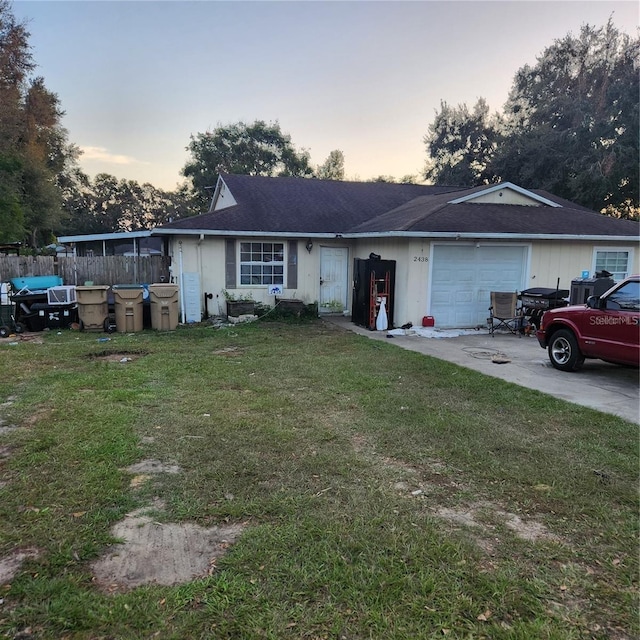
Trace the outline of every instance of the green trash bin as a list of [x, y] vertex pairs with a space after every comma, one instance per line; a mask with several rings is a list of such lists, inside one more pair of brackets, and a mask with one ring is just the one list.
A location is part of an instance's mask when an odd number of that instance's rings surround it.
[[108, 292], [110, 288], [108, 285], [96, 285], [94, 286], [76, 286], [76, 300], [78, 308], [78, 317], [81, 330], [92, 331], [109, 331], [110, 328], [108, 306]]
[[144, 287], [141, 285], [113, 285], [112, 290], [114, 295], [114, 299], [116, 322], [116, 330], [122, 333], [139, 332], [143, 330], [143, 301]]
[[165, 331], [175, 330], [178, 325], [179, 314], [178, 303], [178, 286], [175, 284], [162, 283], [149, 285], [149, 289], [151, 320], [151, 324], [153, 329]]

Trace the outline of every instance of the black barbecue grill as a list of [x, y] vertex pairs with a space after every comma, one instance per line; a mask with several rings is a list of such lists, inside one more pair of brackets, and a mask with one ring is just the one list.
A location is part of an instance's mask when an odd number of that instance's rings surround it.
[[523, 314], [530, 324], [535, 325], [538, 329], [543, 314], [546, 310], [556, 308], [563, 307], [569, 305], [567, 300], [571, 291], [554, 288], [548, 288], [538, 287], [523, 290], [518, 297], [521, 303]]

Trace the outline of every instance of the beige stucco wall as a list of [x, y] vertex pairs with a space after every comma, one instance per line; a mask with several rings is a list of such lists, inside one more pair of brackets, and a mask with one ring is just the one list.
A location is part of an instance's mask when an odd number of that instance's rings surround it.
[[[174, 282], [179, 283], [180, 248], [182, 248], [183, 273], [193, 272], [199, 274], [202, 300], [205, 292], [214, 295], [208, 303], [209, 314], [225, 314], [225, 238], [206, 236], [202, 239], [198, 236], [184, 236], [171, 240], [170, 245], [170, 254], [172, 258], [172, 277]], [[306, 240], [301, 238], [298, 242], [298, 286], [294, 288], [285, 288], [281, 297], [290, 298], [298, 298], [307, 303], [317, 301], [319, 292], [319, 244], [316, 243], [310, 254], [305, 248]], [[275, 297], [268, 295], [268, 287], [256, 287], [238, 286], [234, 289], [230, 289], [229, 293], [238, 297], [250, 294], [255, 301], [270, 305], [275, 304]], [[245, 239], [249, 241], [272, 242], [285, 242], [285, 274], [288, 246], [288, 240], [280, 238], [260, 237]], [[346, 246], [343, 244], [334, 246]]]
[[638, 273], [639, 268], [639, 257], [636, 244], [630, 241], [626, 242], [595, 242], [591, 243], [575, 241], [567, 241], [549, 240], [534, 243], [531, 259], [528, 287], [554, 287], [559, 276], [561, 289], [570, 289], [572, 279], [581, 277], [583, 271], [589, 271], [592, 278], [594, 274], [595, 264], [595, 254], [597, 250], [626, 250], [632, 252], [632, 268], [630, 273]]
[[[396, 297], [394, 305], [394, 318], [396, 326], [411, 322], [417, 325], [429, 311], [429, 283], [432, 240], [416, 238], [362, 239], [360, 240], [314, 240], [314, 247], [310, 253], [305, 249], [306, 239], [298, 239], [298, 287], [284, 289], [283, 297], [298, 298], [308, 303], [320, 300], [320, 248], [324, 246], [348, 248], [348, 308], [351, 304], [353, 258], [367, 258], [372, 251], [385, 259], [396, 261]], [[549, 240], [528, 243], [528, 263], [525, 269], [524, 288], [537, 287], [555, 287], [559, 277], [561, 289], [570, 289], [572, 279], [581, 277], [583, 269], [593, 274], [596, 249], [624, 249], [632, 252], [633, 273], [640, 273], [640, 253], [633, 242], [588, 242]], [[197, 272], [200, 276], [201, 294], [210, 293], [214, 296], [208, 303], [210, 314], [224, 313], [225, 265], [225, 238], [186, 236], [174, 239], [170, 244], [174, 282], [179, 282], [179, 241], [182, 241], [183, 272]], [[255, 300], [271, 305], [275, 302], [274, 296], [269, 296], [267, 287], [238, 287], [233, 294], [250, 292]], [[282, 238], [265, 237], [254, 241], [283, 242]], [[284, 239], [285, 253], [289, 243]], [[446, 241], [438, 240], [439, 245]], [[507, 244], [524, 244], [520, 242]]]
[[396, 277], [394, 311], [394, 324], [399, 327], [408, 322], [416, 324], [426, 312], [418, 310], [426, 309], [427, 286], [429, 269], [428, 261], [430, 241], [421, 239], [391, 238], [390, 239], [358, 240], [354, 250], [354, 258], [367, 258], [372, 252], [381, 256], [382, 260], [396, 260]]
[[[354, 257], [365, 258], [372, 252], [380, 254], [383, 259], [397, 260], [396, 277], [395, 323], [397, 327], [408, 322], [418, 325], [423, 316], [429, 313], [429, 281], [432, 241], [428, 239], [380, 239], [373, 241], [360, 240], [356, 242]], [[632, 252], [632, 273], [640, 273], [639, 252], [633, 242], [589, 242], [549, 240], [545, 241], [504, 243], [528, 246], [528, 263], [525, 268], [524, 288], [541, 287], [555, 288], [559, 277], [561, 289], [570, 289], [572, 279], [581, 277], [583, 269], [593, 275], [596, 249], [627, 250]], [[447, 242], [439, 240], [438, 245]]]

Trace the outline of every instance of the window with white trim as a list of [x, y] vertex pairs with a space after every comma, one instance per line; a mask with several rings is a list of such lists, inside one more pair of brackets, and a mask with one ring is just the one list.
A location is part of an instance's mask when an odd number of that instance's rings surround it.
[[602, 249], [595, 252], [595, 262], [594, 271], [599, 272], [605, 270], [611, 273], [614, 280], [619, 281], [624, 279], [629, 275], [630, 257], [630, 250]]
[[284, 284], [284, 243], [240, 242], [240, 285], [261, 285]]

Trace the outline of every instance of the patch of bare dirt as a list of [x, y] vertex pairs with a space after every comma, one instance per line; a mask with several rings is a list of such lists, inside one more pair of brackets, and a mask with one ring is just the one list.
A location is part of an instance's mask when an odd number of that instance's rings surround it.
[[[561, 539], [546, 528], [542, 523], [535, 519], [524, 519], [517, 515], [503, 510], [488, 502], [480, 502], [475, 504], [455, 509], [446, 507], [440, 507], [435, 512], [438, 517], [459, 526], [475, 528], [485, 534], [494, 531], [496, 525], [486, 522], [486, 514], [512, 531], [518, 538], [530, 542], [548, 541], [561, 543]], [[482, 512], [483, 517], [479, 517]]]
[[243, 354], [243, 350], [242, 350], [237, 347], [231, 346], [233, 347], [228, 347], [219, 349], [212, 352], [213, 355], [228, 357], [234, 357], [239, 356]]
[[4, 424], [4, 422], [0, 417], [0, 435], [5, 435], [17, 429], [17, 425], [9, 424]]
[[134, 361], [145, 355], [147, 355], [146, 352], [134, 351], [122, 351], [114, 352], [105, 351], [98, 353], [89, 355], [89, 359], [94, 359], [102, 361], [118, 363], [125, 363]]
[[158, 460], [150, 459], [133, 464], [126, 468], [127, 472], [138, 475], [143, 474], [158, 474], [163, 473], [176, 474], [181, 472], [181, 468], [177, 465], [164, 463]]
[[19, 570], [25, 560], [38, 557], [40, 552], [36, 549], [29, 548], [25, 549], [17, 549], [7, 556], [0, 557], [0, 584], [5, 584], [11, 582]]
[[40, 408], [36, 410], [22, 422], [28, 427], [33, 427], [37, 423], [46, 419], [51, 415], [51, 409], [47, 408]]
[[355, 434], [351, 439], [352, 445], [355, 452], [359, 453], [363, 451], [370, 446], [365, 437], [361, 434]]
[[210, 575], [215, 568], [216, 560], [221, 557], [242, 532], [245, 526], [241, 524], [207, 528], [188, 523], [181, 524], [156, 522], [141, 509], [130, 514], [112, 529], [113, 536], [122, 540], [122, 544], [115, 545], [109, 553], [92, 565], [95, 581], [101, 589], [110, 592], [122, 591], [149, 584], [172, 586]]
[[148, 474], [141, 474], [133, 477], [130, 482], [130, 487], [134, 489], [138, 488], [144, 485], [151, 480], [153, 476]]

